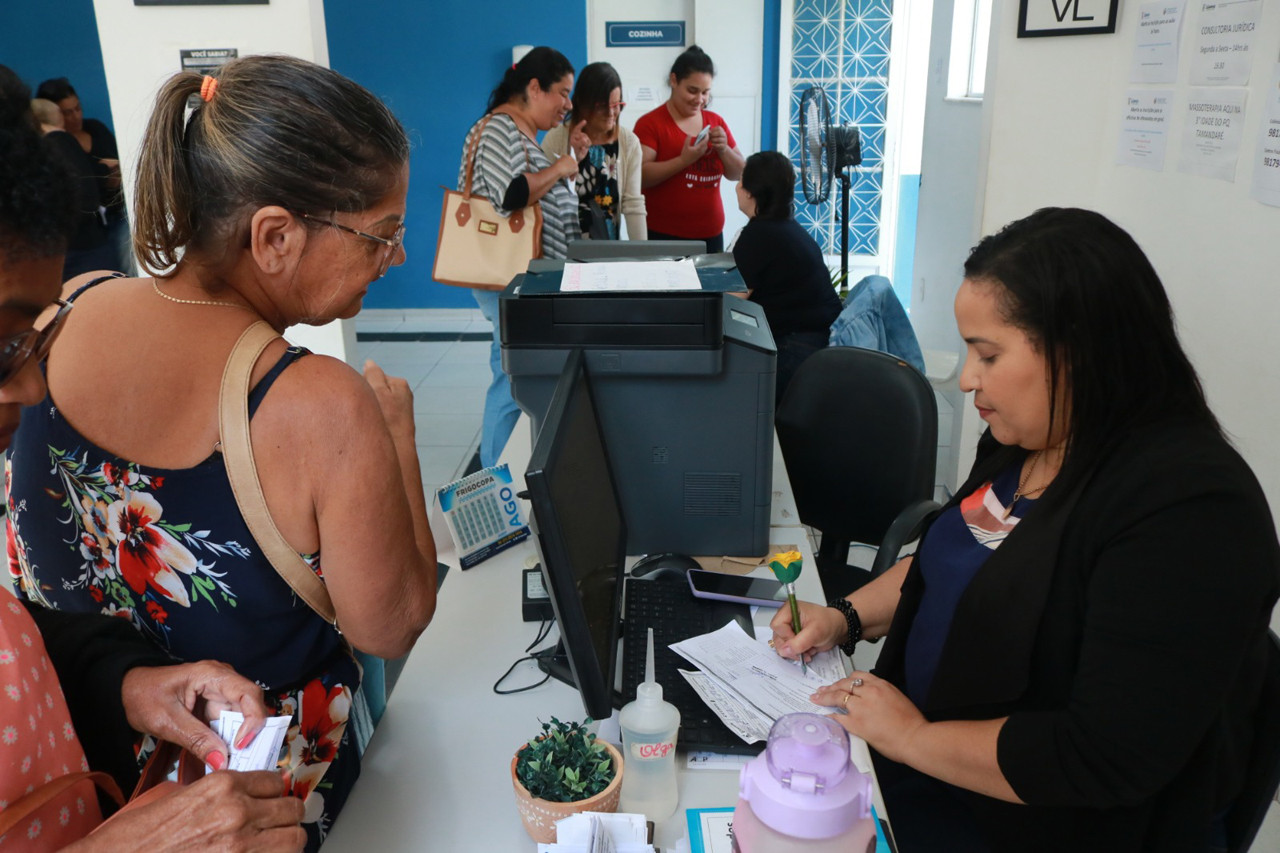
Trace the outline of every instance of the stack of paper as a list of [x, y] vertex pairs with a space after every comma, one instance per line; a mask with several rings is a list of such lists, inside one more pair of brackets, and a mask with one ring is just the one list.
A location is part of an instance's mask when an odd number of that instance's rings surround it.
[[647, 821], [643, 814], [585, 812], [557, 821], [557, 842], [552, 844], [538, 843], [538, 853], [654, 853], [654, 847], [648, 841]]
[[844, 676], [843, 662], [835, 648], [817, 655], [808, 663], [808, 672], [803, 672], [798, 662], [782, 658], [766, 644], [747, 635], [736, 622], [730, 622], [721, 629], [671, 645], [671, 649], [698, 667], [699, 672], [679, 671], [726, 725], [748, 743], [764, 742], [774, 721], [785, 714], [799, 712], [829, 714], [832, 709], [814, 705], [808, 698], [812, 693]]
[[[228, 746], [230, 753], [226, 769], [237, 771], [250, 771], [276, 769], [282, 744], [291, 722], [291, 716], [277, 716], [267, 718], [264, 729], [257, 734], [251, 742], [242, 749], [237, 749], [235, 745], [245, 718], [240, 712], [222, 711], [219, 718], [211, 723], [211, 728]], [[206, 774], [214, 771], [206, 765]]]

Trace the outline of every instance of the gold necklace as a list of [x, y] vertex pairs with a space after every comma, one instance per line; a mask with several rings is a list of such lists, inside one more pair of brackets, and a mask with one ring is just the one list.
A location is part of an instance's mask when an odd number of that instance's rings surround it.
[[236, 303], [214, 300], [192, 300], [177, 298], [162, 291], [159, 287], [157, 281], [153, 278], [152, 282], [155, 293], [166, 300], [176, 303], [194, 305], [208, 305], [241, 308], [246, 307]]
[[1020, 481], [1013, 497], [1006, 509], [1003, 517], [1006, 521], [1010, 517], [1018, 501], [1023, 498], [1042, 491], [1047, 488], [1047, 484], [1029, 490], [1025, 488], [1031, 477], [1042, 454], [1042, 450], [1038, 450], [1033, 453], [1031, 462]]

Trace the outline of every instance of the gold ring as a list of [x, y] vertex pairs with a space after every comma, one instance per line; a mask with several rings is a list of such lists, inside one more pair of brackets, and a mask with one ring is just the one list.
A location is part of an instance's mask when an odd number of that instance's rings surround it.
[[853, 696], [852, 692], [847, 692], [844, 698], [841, 703], [841, 707], [846, 711], [848, 710], [848, 702]]

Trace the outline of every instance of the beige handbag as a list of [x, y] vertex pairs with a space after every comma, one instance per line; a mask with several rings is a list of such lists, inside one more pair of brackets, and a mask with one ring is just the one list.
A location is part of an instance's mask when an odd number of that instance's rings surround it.
[[535, 202], [506, 216], [500, 215], [489, 200], [471, 193], [478, 142], [491, 113], [474, 133], [468, 154], [464, 186], [461, 191], [444, 188], [445, 192], [432, 278], [440, 283], [480, 289], [500, 290], [506, 287], [514, 277], [525, 272], [531, 259], [541, 257], [542, 214], [540, 204]]

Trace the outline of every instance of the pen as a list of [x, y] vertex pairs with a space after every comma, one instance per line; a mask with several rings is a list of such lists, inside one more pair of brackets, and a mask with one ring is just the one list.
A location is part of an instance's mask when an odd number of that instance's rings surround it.
[[[784, 584], [788, 594], [788, 602], [791, 612], [791, 621], [793, 632], [797, 635], [801, 630], [801, 621], [793, 583], [799, 575], [802, 567], [802, 556], [800, 552], [795, 550], [772, 555], [769, 562], [770, 567], [777, 579]], [[803, 674], [807, 674], [807, 666], [801, 653], [799, 659]]]
[[[797, 634], [801, 631], [801, 620], [793, 582], [787, 582], [788, 601], [791, 612], [792, 628], [794, 633]], [[807, 674], [807, 666], [801, 653], [799, 660], [802, 670], [802, 674]]]

